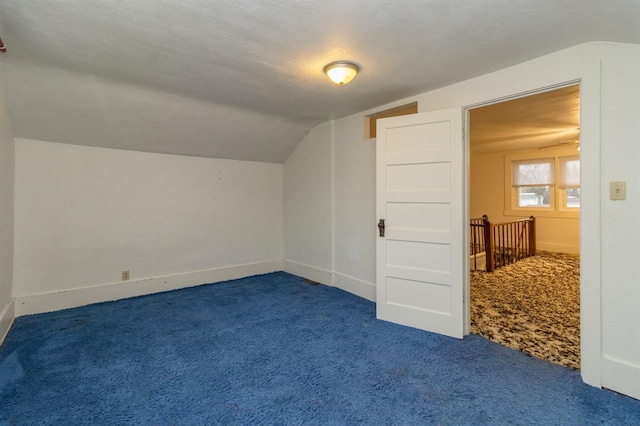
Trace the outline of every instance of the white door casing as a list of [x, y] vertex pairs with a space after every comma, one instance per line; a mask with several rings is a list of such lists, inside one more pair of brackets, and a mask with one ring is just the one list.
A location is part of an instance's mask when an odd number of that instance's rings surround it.
[[385, 237], [377, 236], [377, 318], [458, 338], [464, 337], [464, 276], [463, 223], [464, 171], [462, 125], [462, 109], [455, 108], [447, 110], [396, 117], [379, 120], [377, 131], [377, 217], [385, 220]]

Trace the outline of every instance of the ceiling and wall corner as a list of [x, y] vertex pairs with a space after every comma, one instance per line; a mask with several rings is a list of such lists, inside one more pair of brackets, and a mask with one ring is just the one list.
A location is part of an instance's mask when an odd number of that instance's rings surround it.
[[[370, 2], [365, 0], [312, 2], [250, 2], [190, 0], [177, 5], [169, 0], [145, 0], [125, 3], [115, 2], [8, 0], [0, 3], [0, 35], [9, 50], [0, 57], [0, 71], [5, 77], [9, 111], [17, 137], [143, 151], [282, 163], [309, 130], [321, 122], [352, 114], [487, 73], [581, 43], [600, 40], [640, 44], [640, 4], [634, 1], [566, 0], [562, 2], [518, 0], [488, 4], [467, 0], [452, 5], [445, 1]], [[321, 71], [326, 64], [336, 60], [352, 60], [362, 67], [357, 79], [347, 86], [334, 86]]]

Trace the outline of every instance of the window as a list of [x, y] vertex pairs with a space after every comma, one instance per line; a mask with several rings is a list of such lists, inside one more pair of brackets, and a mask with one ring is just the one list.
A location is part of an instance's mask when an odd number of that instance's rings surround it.
[[559, 157], [560, 165], [560, 179], [559, 186], [563, 191], [563, 207], [570, 209], [580, 208], [580, 161], [578, 156]]
[[569, 151], [554, 155], [529, 153], [511, 155], [505, 157], [505, 168], [508, 172], [505, 181], [505, 215], [513, 215], [517, 216], [534, 215], [552, 217], [575, 217], [579, 216], [580, 200], [580, 157]]
[[537, 159], [514, 161], [512, 164], [512, 185], [516, 190], [518, 195], [517, 200], [517, 207], [540, 208], [550, 208], [551, 206], [554, 178], [554, 158]]

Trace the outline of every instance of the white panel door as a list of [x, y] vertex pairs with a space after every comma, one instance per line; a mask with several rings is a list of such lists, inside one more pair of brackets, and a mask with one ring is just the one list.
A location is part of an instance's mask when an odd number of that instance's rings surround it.
[[463, 167], [462, 110], [456, 109], [389, 118], [378, 121], [377, 134], [377, 216], [385, 221], [384, 236], [377, 236], [377, 318], [459, 338], [463, 338], [463, 228]]

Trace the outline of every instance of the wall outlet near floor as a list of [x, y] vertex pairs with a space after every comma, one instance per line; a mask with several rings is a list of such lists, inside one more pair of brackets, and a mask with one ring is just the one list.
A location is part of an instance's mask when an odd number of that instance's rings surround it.
[[128, 270], [124, 270], [126, 271], [122, 271], [122, 280], [125, 281], [130, 280], [130, 271]]

